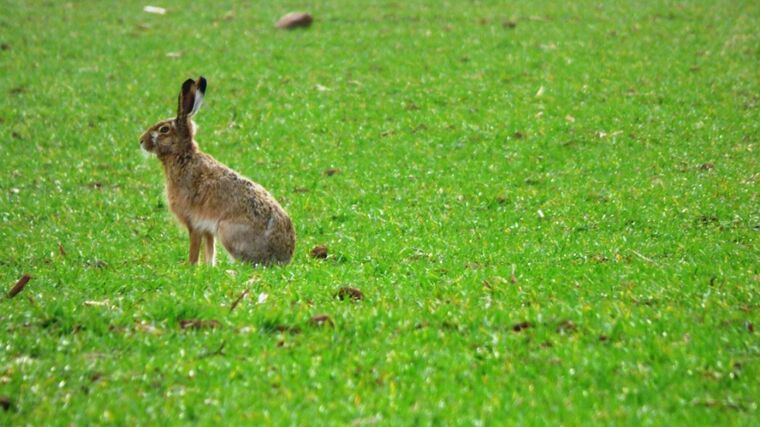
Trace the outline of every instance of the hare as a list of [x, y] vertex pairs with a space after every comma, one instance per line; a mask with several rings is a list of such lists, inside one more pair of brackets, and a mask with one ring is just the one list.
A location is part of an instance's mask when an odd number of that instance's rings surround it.
[[154, 153], [163, 164], [168, 201], [171, 210], [178, 220], [189, 230], [189, 264], [197, 264], [201, 243], [205, 240], [204, 260], [208, 264], [215, 265], [215, 238], [219, 240], [233, 258], [251, 263], [267, 265], [277, 263], [286, 264], [291, 260], [294, 250], [296, 237], [292, 221], [286, 212], [267, 190], [260, 185], [240, 175], [200, 150], [194, 138], [196, 127], [192, 119], [201, 106], [207, 84], [205, 77], [201, 77], [196, 81], [189, 79], [182, 84], [178, 102], [177, 117], [156, 123], [140, 136], [140, 146], [149, 153]]

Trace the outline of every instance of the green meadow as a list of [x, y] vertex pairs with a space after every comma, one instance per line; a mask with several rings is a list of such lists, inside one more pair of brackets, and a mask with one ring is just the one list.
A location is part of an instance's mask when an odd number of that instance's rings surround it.
[[[146, 2], [1, 0], [0, 25], [0, 425], [551, 425], [758, 425], [760, 386], [760, 117], [760, 3], [753, 1], [447, 1], [298, 2], [164, 1], [165, 15], [143, 12]], [[263, 268], [231, 261], [221, 247], [217, 267], [187, 265], [188, 236], [168, 212], [160, 161], [142, 156], [137, 137], [154, 122], [174, 116], [181, 82], [201, 75], [209, 79], [205, 103], [196, 117], [200, 149], [266, 187], [292, 216], [299, 241], [291, 265]], [[315, 16], [311, 28], [288, 31], [273, 27], [282, 14], [303, 9]], [[32, 278], [14, 297], [9, 291], [25, 273]], [[316, 245], [327, 246], [326, 259], [309, 255]]]

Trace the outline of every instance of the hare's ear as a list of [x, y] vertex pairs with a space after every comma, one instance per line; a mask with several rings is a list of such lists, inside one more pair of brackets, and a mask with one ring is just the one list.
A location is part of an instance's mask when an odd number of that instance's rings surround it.
[[207, 82], [205, 78], [201, 76], [197, 82], [191, 79], [186, 80], [183, 84], [179, 96], [177, 118], [180, 119], [186, 119], [192, 117], [199, 110], [202, 103], [206, 88]]

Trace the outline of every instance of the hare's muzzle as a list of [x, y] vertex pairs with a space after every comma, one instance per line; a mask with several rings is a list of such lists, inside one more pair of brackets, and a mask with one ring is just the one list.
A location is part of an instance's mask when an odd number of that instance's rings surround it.
[[147, 132], [140, 136], [139, 142], [142, 148], [146, 150], [146, 151], [150, 151], [152, 149], [153, 143], [151, 136], [149, 132]]

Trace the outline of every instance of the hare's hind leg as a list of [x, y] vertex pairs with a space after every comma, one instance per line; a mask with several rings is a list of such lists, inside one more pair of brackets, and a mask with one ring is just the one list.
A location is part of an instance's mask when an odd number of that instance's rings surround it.
[[197, 264], [199, 256], [202, 234], [200, 231], [189, 229], [190, 246], [189, 251], [189, 264], [193, 265]]
[[244, 223], [226, 222], [219, 222], [218, 233], [220, 241], [230, 255], [235, 259], [256, 264], [268, 264], [265, 242], [259, 236], [263, 233], [257, 233], [253, 226]]
[[205, 242], [205, 248], [204, 257], [205, 261], [208, 265], [215, 266], [215, 246], [214, 235], [208, 232], [203, 235]]

